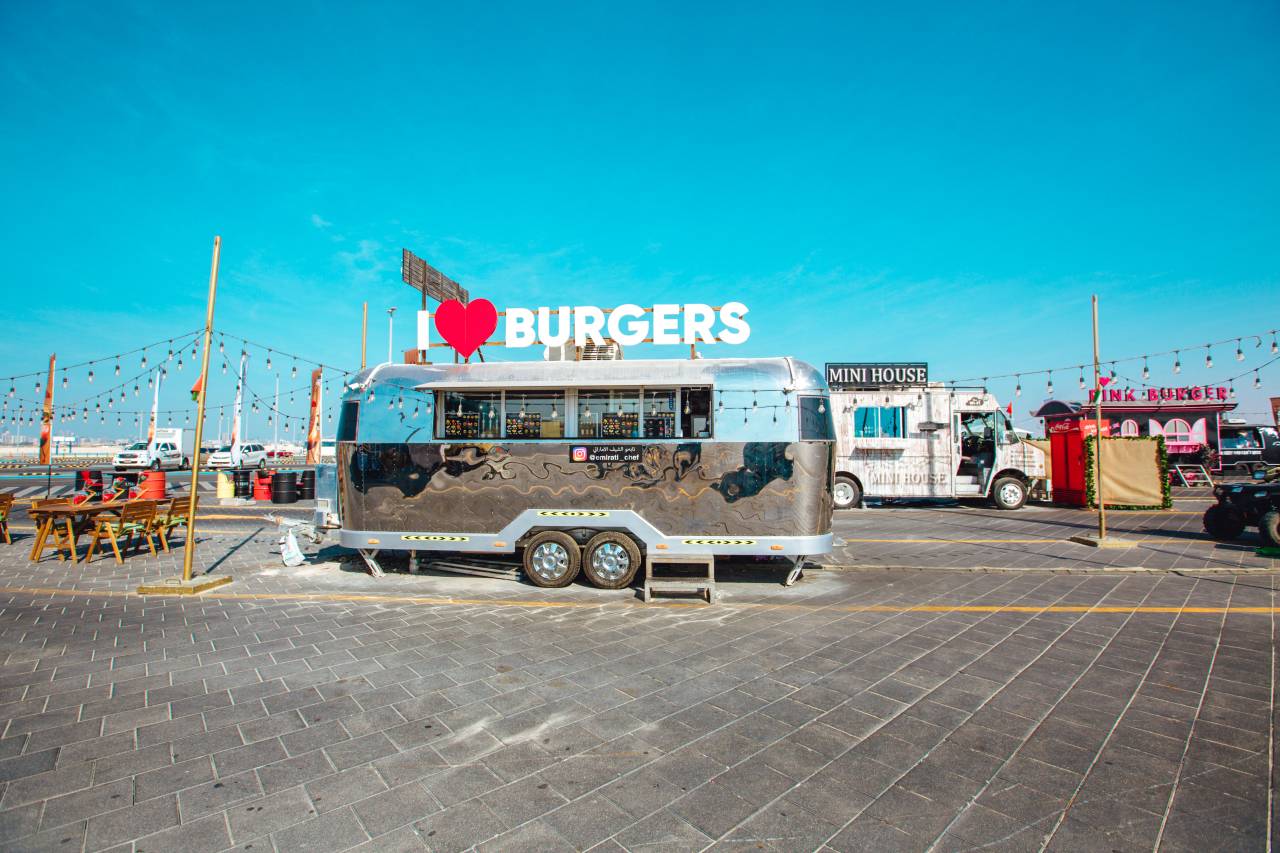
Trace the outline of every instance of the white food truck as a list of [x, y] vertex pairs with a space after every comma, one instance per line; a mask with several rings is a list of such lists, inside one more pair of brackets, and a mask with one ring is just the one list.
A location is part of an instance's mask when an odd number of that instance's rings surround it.
[[868, 364], [830, 363], [826, 367], [837, 436], [833, 501], [837, 508], [857, 507], [864, 497], [928, 499], [989, 498], [998, 509], [1019, 509], [1031, 493], [1048, 489], [1046, 453], [1019, 437], [996, 398], [983, 389], [957, 388], [927, 381], [927, 364]]

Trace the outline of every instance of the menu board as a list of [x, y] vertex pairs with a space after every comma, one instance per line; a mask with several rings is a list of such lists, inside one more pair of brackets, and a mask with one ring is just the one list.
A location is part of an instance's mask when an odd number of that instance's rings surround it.
[[541, 414], [532, 413], [523, 415], [508, 415], [506, 419], [506, 433], [508, 438], [523, 439], [535, 439], [541, 437]]
[[445, 415], [445, 429], [444, 433], [446, 438], [478, 438], [480, 433], [480, 414], [475, 412], [465, 412], [460, 414], [456, 413], [449, 413]]
[[639, 428], [639, 413], [608, 413], [600, 415], [600, 429], [599, 438], [632, 438], [636, 436]]
[[644, 438], [676, 438], [676, 424], [674, 412], [659, 412], [644, 416]]

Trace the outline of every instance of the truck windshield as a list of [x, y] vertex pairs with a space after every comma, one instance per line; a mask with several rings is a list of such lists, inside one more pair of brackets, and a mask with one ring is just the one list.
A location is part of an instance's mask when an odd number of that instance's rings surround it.
[[128, 450], [144, 450], [148, 448], [148, 442], [136, 442], [125, 448]]

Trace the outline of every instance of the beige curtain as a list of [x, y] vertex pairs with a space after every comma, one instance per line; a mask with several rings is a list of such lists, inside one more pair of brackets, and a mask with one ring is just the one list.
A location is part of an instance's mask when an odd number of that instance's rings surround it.
[[1159, 507], [1163, 505], [1163, 494], [1157, 455], [1157, 441], [1136, 439], [1104, 438], [1102, 444], [1102, 475], [1104, 500], [1108, 506], [1146, 506]]

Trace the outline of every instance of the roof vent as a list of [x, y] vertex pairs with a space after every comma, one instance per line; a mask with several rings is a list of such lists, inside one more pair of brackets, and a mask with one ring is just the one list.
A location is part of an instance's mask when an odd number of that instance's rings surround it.
[[583, 361], [610, 361], [623, 359], [623, 351], [621, 345], [611, 338], [605, 338], [603, 344], [596, 344], [590, 340], [586, 341], [579, 353], [578, 360]]
[[548, 346], [544, 348], [544, 361], [574, 361], [578, 360], [578, 349], [574, 343], [566, 342], [557, 346]]

